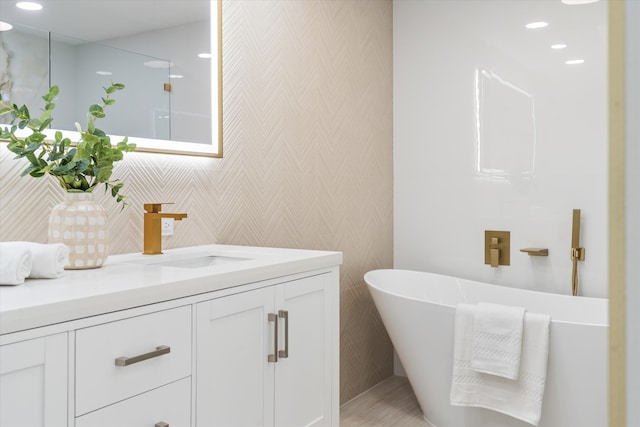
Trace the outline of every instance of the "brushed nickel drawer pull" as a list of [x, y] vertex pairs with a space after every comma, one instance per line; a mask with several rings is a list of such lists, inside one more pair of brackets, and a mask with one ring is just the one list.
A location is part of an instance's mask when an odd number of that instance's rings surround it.
[[274, 348], [273, 353], [268, 355], [268, 363], [276, 363], [278, 360], [278, 315], [274, 313], [268, 313], [268, 322], [274, 322]]
[[280, 358], [288, 358], [288, 346], [289, 324], [289, 320], [288, 311], [284, 310], [280, 310], [278, 313], [279, 317], [284, 319], [285, 323], [285, 329], [284, 333], [285, 335], [284, 339], [285, 343], [285, 347], [284, 350], [280, 350], [278, 353]]
[[154, 427], [170, 427], [168, 423], [161, 421], [157, 423], [156, 423]]
[[171, 347], [162, 345], [155, 348], [157, 349], [148, 353], [147, 353], [132, 357], [119, 357], [115, 359], [115, 365], [124, 367], [146, 360], [170, 353]]

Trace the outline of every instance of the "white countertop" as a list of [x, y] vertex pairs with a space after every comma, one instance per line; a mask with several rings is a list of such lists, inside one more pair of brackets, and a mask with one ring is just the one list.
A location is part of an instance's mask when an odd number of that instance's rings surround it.
[[[58, 279], [27, 279], [25, 283], [17, 286], [0, 286], [0, 335], [111, 312], [209, 292], [297, 273], [336, 266], [342, 264], [342, 252], [218, 245], [208, 245], [166, 250], [162, 255], [123, 254], [110, 256], [101, 268], [86, 270], [66, 270], [63, 277]], [[210, 255], [244, 258], [246, 259], [213, 266], [194, 268], [172, 267], [152, 264], [163, 260], [178, 259]]]

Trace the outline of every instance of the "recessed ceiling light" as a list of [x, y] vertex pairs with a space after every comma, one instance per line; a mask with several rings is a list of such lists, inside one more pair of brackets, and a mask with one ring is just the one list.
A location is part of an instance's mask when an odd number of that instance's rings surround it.
[[40, 4], [35, 2], [19, 2], [17, 3], [16, 4], [16, 8], [17, 7], [24, 10], [33, 11], [37, 11], [42, 9], [44, 7]]
[[574, 60], [569, 60], [565, 61], [565, 64], [570, 65], [575, 65], [584, 63], [586, 61], [583, 59], [572, 59]]
[[548, 24], [548, 23], [543, 21], [539, 21], [537, 22], [533, 22], [526, 25], [526, 28], [530, 29], [534, 29], [543, 28], [549, 25]]
[[172, 62], [164, 60], [153, 60], [145, 62], [144, 61], [144, 65], [151, 68], [169, 68], [174, 65]]
[[12, 29], [13, 27], [12, 25], [6, 22], [2, 21], [0, 21], [0, 31], [8, 31]]
[[578, 5], [594, 3], [600, 0], [561, 0], [562, 3], [569, 5]]
[[559, 44], [555, 44], [551, 45], [551, 48], [554, 49], [558, 50], [566, 48], [567, 46], [566, 44], [558, 43]]
[[169, 77], [171, 79], [182, 79], [184, 76], [180, 74], [170, 74]]
[[198, 56], [199, 58], [208, 59], [212, 57], [211, 53], [199, 53]]
[[112, 72], [108, 71], [96, 71], [96, 74], [104, 76], [107, 76], [112, 75]]

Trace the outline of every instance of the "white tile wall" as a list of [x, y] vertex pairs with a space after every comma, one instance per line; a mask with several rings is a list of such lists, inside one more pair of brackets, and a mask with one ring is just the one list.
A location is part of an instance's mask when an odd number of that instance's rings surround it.
[[[581, 246], [586, 247], [586, 260], [578, 265], [581, 295], [604, 297], [607, 293], [607, 50], [606, 1], [576, 7], [549, 1], [422, 1], [394, 0], [394, 262], [396, 267], [431, 271], [508, 286], [569, 294], [571, 290], [571, 269], [570, 252], [572, 208], [582, 210]], [[484, 230], [511, 230], [511, 266], [494, 269], [484, 264]], [[548, 247], [549, 257], [530, 257], [518, 250], [527, 247]], [[546, 20], [549, 26], [538, 30], [526, 30], [525, 23]], [[568, 66], [565, 59], [584, 58], [584, 64]], [[551, 50], [551, 43], [567, 43], [565, 50]]]

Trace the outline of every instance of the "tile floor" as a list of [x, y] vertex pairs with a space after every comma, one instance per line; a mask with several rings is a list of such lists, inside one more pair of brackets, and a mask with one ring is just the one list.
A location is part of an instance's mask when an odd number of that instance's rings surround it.
[[379, 384], [343, 405], [340, 412], [340, 427], [429, 427], [424, 420], [420, 408], [409, 383], [405, 377], [394, 376], [385, 380]]

